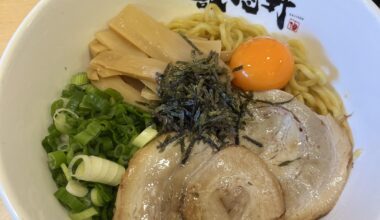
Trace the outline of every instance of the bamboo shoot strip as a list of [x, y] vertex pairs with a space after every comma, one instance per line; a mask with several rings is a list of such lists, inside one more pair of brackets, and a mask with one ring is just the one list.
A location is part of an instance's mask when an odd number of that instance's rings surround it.
[[99, 89], [104, 90], [110, 88], [111, 88], [119, 92], [123, 97], [125, 102], [138, 107], [142, 109], [142, 110], [149, 111], [147, 107], [140, 104], [138, 103], [145, 102], [145, 101], [140, 94], [142, 92], [136, 89], [132, 86], [123, 81], [121, 77], [117, 76], [114, 77], [104, 78], [103, 78], [98, 81], [92, 81], [92, 84]]
[[108, 29], [103, 31], [97, 32], [95, 36], [98, 41], [110, 49], [122, 53], [120, 54], [131, 55], [141, 57], [148, 57], [147, 55], [130, 42], [115, 32], [111, 30]]
[[142, 90], [145, 86], [141, 81], [130, 77], [125, 76], [121, 76], [122, 80], [126, 83], [131, 86], [136, 90], [141, 92]]
[[144, 80], [141, 80], [141, 82], [153, 92], [156, 94], [157, 94], [157, 84], [156, 82], [152, 82]]
[[[115, 51], [106, 51], [103, 53], [101, 53], [92, 60], [90, 64], [91, 66], [95, 65], [100, 66], [107, 69], [116, 71], [120, 72], [124, 75], [134, 78], [155, 82], [157, 72], [163, 72], [168, 63], [162, 61], [151, 58], [140, 57], [136, 56], [121, 54]], [[102, 72], [98, 72], [100, 77], [108, 77], [111, 75], [102, 75]], [[113, 72], [116, 74], [118, 72]]]
[[193, 44], [203, 52], [203, 53], [208, 54], [212, 51], [216, 52], [219, 54], [221, 53], [222, 45], [220, 40], [215, 40], [199, 39], [195, 39], [191, 38], [188, 40], [191, 40]]
[[87, 74], [87, 78], [90, 80], [99, 80], [99, 78], [98, 74], [96, 70], [90, 67], [89, 69], [88, 67]]
[[146, 87], [142, 89], [141, 92], [141, 96], [147, 100], [151, 101], [155, 101], [160, 100], [160, 99], [156, 93], [155, 93], [147, 87]]
[[115, 76], [119, 76], [123, 75], [123, 73], [118, 71], [107, 69], [102, 66], [94, 64], [90, 64], [90, 68], [94, 70], [95, 71], [97, 76], [101, 78], [105, 78]]
[[133, 5], [128, 5], [114, 18], [109, 23], [110, 28], [134, 44], [140, 49], [151, 57], [157, 59], [168, 62], [179, 61], [177, 60], [187, 61], [191, 61], [191, 53], [192, 47], [178, 34], [170, 30], [165, 26], [152, 18]]
[[96, 56], [98, 54], [103, 51], [108, 50], [108, 48], [95, 39], [94, 40], [90, 42], [89, 46], [90, 54], [92, 58]]

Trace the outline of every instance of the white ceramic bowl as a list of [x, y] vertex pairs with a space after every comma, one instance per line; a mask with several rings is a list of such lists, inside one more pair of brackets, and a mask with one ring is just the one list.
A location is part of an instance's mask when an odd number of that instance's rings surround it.
[[[89, 60], [87, 45], [96, 31], [104, 27], [109, 19], [117, 14], [127, 3], [134, 2], [140, 5], [153, 16], [160, 20], [165, 21], [175, 16], [182, 16], [197, 10], [195, 1], [191, 0], [143, 0], [107, 0], [68, 0], [62, 1], [42, 0], [24, 21], [12, 39], [2, 58], [0, 69], [0, 172], [1, 194], [14, 218], [40, 220], [67, 219], [67, 214], [53, 196], [56, 188], [51, 178], [46, 162], [46, 155], [41, 145], [41, 140], [47, 132], [49, 121], [49, 105], [68, 81], [70, 75], [78, 71], [85, 70]], [[337, 205], [325, 219], [380, 219], [380, 157], [379, 132], [380, 118], [378, 114], [380, 91], [378, 86], [380, 79], [380, 11], [370, 0], [325, 0], [313, 1], [291, 0], [297, 7], [288, 8], [283, 30], [279, 30], [275, 18], [281, 11], [281, 5], [271, 13], [260, 5], [257, 15], [245, 13], [241, 6], [242, 0], [237, 7], [229, 0], [227, 4], [227, 13], [236, 16], [244, 16], [250, 21], [263, 24], [271, 31], [303, 39], [309, 51], [309, 56], [315, 64], [323, 66], [330, 74], [339, 71], [339, 76], [335, 83], [338, 90], [344, 97], [348, 112], [354, 113], [350, 119], [355, 141], [355, 146], [363, 151], [361, 157], [357, 160], [346, 187]], [[299, 23], [299, 28], [296, 33], [288, 29], [290, 18]], [[267, 4], [265, 0], [261, 0], [259, 4]]]

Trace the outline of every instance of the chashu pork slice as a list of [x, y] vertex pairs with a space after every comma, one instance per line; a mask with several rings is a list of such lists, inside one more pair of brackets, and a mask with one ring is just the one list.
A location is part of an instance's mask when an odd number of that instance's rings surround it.
[[[285, 219], [294, 220], [298, 219], [303, 220], [316, 219], [328, 213], [335, 205], [346, 183], [352, 164], [352, 147], [348, 135], [336, 122], [331, 116], [319, 116], [297, 100], [292, 100], [293, 96], [285, 92], [277, 90], [273, 90], [265, 92], [255, 93], [255, 99], [264, 101], [257, 101], [249, 106], [249, 112], [244, 116], [247, 120], [246, 125], [240, 132], [240, 144], [244, 145], [260, 156], [268, 165], [270, 169], [280, 181], [285, 196], [286, 208]], [[291, 100], [293, 101], [283, 104], [268, 104], [268, 102], [276, 103]]]
[[183, 201], [183, 196], [186, 186], [193, 176], [198, 173], [200, 169], [208, 163], [215, 153], [211, 147], [201, 142], [194, 145], [194, 146], [190, 155], [186, 163], [184, 164], [180, 164], [174, 171], [171, 176], [168, 180], [167, 186], [164, 190], [163, 195], [163, 202], [161, 206], [161, 212], [163, 219], [168, 220], [173, 220], [182, 219], [183, 215], [181, 209]]
[[208, 161], [214, 154], [211, 147], [201, 142], [195, 145], [188, 160], [185, 165], [181, 163], [183, 156], [180, 146], [173, 144], [167, 145], [163, 151], [156, 148], [168, 135], [164, 135], [155, 139], [142, 149], [139, 150], [130, 161], [126, 172], [119, 187], [116, 203], [116, 210], [114, 215], [114, 219], [122, 220], [131, 219], [147, 219], [162, 220], [181, 219], [180, 204], [182, 197], [182, 193], [185, 182], [189, 178], [197, 171], [199, 167]]
[[244, 147], [236, 146], [232, 146], [218, 152], [188, 181], [184, 195], [182, 209], [183, 219], [192, 220], [266, 220], [281, 219], [285, 211], [285, 206], [282, 191], [279, 183], [275, 176], [270, 172], [266, 164], [252, 152]]
[[130, 162], [128, 169], [119, 187], [116, 204], [114, 219], [174, 220], [189, 219], [215, 219], [219, 220], [228, 219], [278, 219], [285, 213], [285, 203], [279, 182], [269, 170], [263, 161], [249, 150], [242, 147], [230, 147], [219, 152], [214, 152], [211, 147], [201, 142], [196, 143], [186, 164], [181, 164], [182, 155], [179, 145], [168, 145], [162, 153], [156, 147], [166, 137], [159, 137], [137, 152]]
[[161, 152], [157, 147], [161, 142], [165, 140], [166, 136], [160, 136], [138, 151], [129, 162], [128, 168], [119, 186], [116, 202], [116, 208], [113, 219], [116, 220], [138, 220], [161, 219], [160, 207], [163, 201], [162, 192], [166, 187], [167, 182], [169, 178], [181, 162], [182, 155], [179, 147], [169, 144], [164, 151]]

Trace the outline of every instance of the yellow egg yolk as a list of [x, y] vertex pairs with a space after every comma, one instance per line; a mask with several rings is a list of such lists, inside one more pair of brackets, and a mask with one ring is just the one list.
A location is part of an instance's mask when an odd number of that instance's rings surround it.
[[287, 46], [273, 38], [265, 37], [251, 39], [241, 44], [234, 52], [230, 61], [230, 67], [234, 70], [232, 83], [236, 86], [246, 91], [258, 91], [283, 88], [290, 80], [294, 71], [294, 58]]

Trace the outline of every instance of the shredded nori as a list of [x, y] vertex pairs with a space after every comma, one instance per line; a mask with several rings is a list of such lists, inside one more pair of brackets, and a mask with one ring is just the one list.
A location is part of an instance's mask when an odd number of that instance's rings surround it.
[[300, 159], [302, 158], [295, 158], [297, 159], [285, 161], [279, 164], [278, 166], [282, 167], [285, 166], [289, 165], [291, 163]]
[[[197, 142], [202, 141], [208, 144], [216, 151], [220, 150], [225, 146], [231, 144], [239, 144], [239, 131], [244, 124], [241, 119], [247, 108], [248, 103], [253, 99], [252, 93], [239, 90], [231, 87], [229, 75], [227, 69], [219, 65], [219, 58], [218, 54], [214, 52], [210, 52], [208, 56], [201, 55], [193, 52], [193, 60], [189, 62], [179, 61], [168, 65], [163, 73], [158, 75], [158, 94], [160, 100], [153, 113], [155, 122], [159, 126], [161, 133], [177, 132], [175, 136], [170, 136], [159, 145], [159, 148], [163, 150], [167, 145], [173, 142], [179, 142], [183, 153], [183, 158], [182, 162], [185, 163], [191, 153], [193, 147]], [[189, 144], [185, 144], [185, 139], [188, 139]]]
[[197, 47], [196, 47], [194, 43], [183, 34], [180, 33], [180, 35], [193, 49], [192, 53], [194, 54], [195, 52], [199, 54], [199, 55], [203, 55], [203, 52]]
[[243, 138], [250, 142], [254, 144], [258, 147], [262, 148], [264, 145], [260, 142], [248, 136], [244, 135]]
[[236, 72], [242, 70], [243, 70], [243, 65], [239, 65], [241, 66], [238, 66], [232, 69], [232, 72]]

